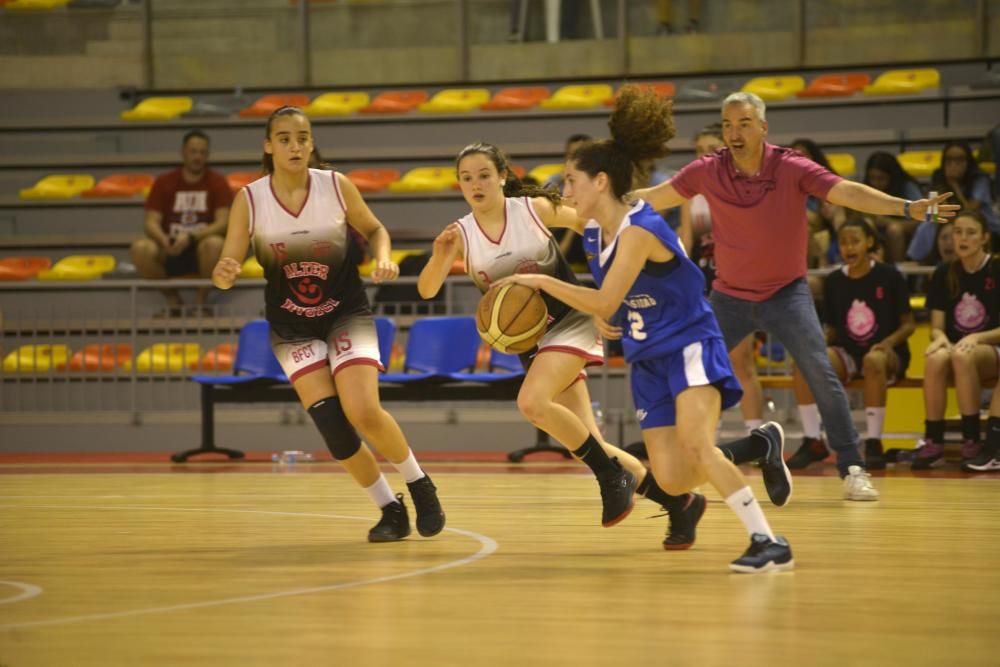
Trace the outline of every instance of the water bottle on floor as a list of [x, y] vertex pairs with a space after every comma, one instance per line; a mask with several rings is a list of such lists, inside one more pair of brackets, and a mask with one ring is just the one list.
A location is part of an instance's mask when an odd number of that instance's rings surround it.
[[286, 450], [279, 453], [272, 454], [272, 462], [284, 465], [291, 465], [300, 462], [311, 462], [313, 459], [313, 454], [299, 450]]

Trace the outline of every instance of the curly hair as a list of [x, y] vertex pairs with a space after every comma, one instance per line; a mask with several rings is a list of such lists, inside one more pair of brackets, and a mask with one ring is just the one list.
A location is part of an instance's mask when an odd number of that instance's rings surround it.
[[608, 123], [612, 139], [592, 142], [577, 148], [570, 157], [578, 169], [593, 177], [602, 171], [608, 175], [614, 195], [623, 199], [631, 189], [637, 165], [665, 157], [671, 152], [666, 143], [676, 135], [672, 109], [672, 102], [659, 97], [654, 91], [633, 86], [625, 86], [619, 93]]
[[520, 180], [512, 169], [509, 158], [496, 145], [484, 142], [477, 142], [468, 145], [460, 151], [456, 159], [456, 172], [462, 159], [472, 154], [481, 154], [487, 157], [496, 168], [498, 173], [502, 176], [506, 173], [505, 184], [502, 191], [506, 197], [544, 197], [557, 207], [561, 201], [561, 194], [555, 190], [525, 183]]

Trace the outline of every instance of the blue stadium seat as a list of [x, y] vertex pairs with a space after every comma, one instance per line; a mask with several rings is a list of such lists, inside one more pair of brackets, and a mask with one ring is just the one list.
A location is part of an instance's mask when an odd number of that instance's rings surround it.
[[232, 375], [225, 376], [213, 375], [196, 375], [192, 379], [197, 382], [205, 384], [240, 384], [260, 380], [270, 380], [278, 382], [289, 382], [271, 349], [268, 323], [264, 320], [254, 320], [245, 324], [240, 333], [235, 361]]
[[396, 330], [395, 322], [391, 319], [386, 317], [376, 317], [375, 322], [380, 358], [383, 368], [388, 369], [390, 365], [392, 349]]
[[418, 320], [409, 331], [403, 372], [382, 374], [381, 382], [408, 383], [420, 381], [446, 382], [451, 373], [474, 369], [480, 341], [473, 316], [458, 317], [431, 317]]
[[458, 381], [481, 382], [493, 383], [498, 382], [514, 382], [519, 381], [525, 376], [525, 371], [517, 355], [503, 353], [493, 349], [490, 355], [489, 364], [490, 372], [454, 372], [447, 375], [450, 379]]

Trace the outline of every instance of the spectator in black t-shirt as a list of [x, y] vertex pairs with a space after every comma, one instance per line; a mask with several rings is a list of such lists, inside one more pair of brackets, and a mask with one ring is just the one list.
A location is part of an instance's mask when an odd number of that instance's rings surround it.
[[[886, 464], [881, 438], [884, 421], [888, 386], [904, 376], [910, 360], [907, 342], [915, 328], [906, 281], [896, 267], [875, 260], [878, 241], [876, 230], [862, 218], [853, 218], [842, 225], [836, 235], [844, 264], [826, 276], [824, 284], [823, 317], [828, 344], [827, 350], [833, 368], [843, 383], [864, 377], [864, 399], [867, 428], [865, 452], [867, 469], [882, 469]], [[794, 375], [796, 397], [801, 409], [816, 409], [815, 400], [797, 368]]]
[[964, 211], [958, 214], [953, 224], [953, 236], [957, 259], [939, 265], [933, 274], [928, 292], [927, 306], [931, 314], [931, 341], [926, 351], [924, 394], [926, 418], [925, 436], [918, 448], [913, 463], [913, 469], [927, 469], [943, 457], [944, 449], [946, 390], [950, 380], [954, 381], [962, 422], [962, 464], [976, 458], [980, 450], [979, 413], [982, 383], [997, 377], [1000, 366], [998, 359], [1000, 340], [1000, 262], [989, 254], [990, 235], [986, 221], [979, 212]]

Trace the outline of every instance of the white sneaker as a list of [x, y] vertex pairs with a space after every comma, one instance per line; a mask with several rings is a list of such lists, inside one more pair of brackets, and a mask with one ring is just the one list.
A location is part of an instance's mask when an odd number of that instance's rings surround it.
[[848, 470], [848, 475], [843, 479], [844, 499], [855, 501], [874, 501], [879, 499], [879, 492], [872, 486], [870, 476], [862, 467], [855, 465], [851, 465]]

